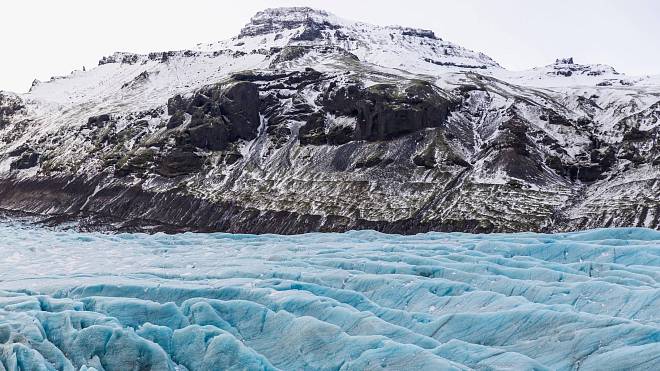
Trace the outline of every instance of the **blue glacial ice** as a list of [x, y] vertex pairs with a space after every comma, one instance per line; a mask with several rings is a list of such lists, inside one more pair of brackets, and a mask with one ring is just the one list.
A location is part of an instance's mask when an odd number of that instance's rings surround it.
[[660, 232], [646, 229], [607, 229], [552, 235], [527, 233], [482, 235], [434, 233], [398, 237], [369, 231], [294, 236], [209, 234], [155, 235], [132, 234], [110, 235], [57, 231], [0, 223], [0, 370], [122, 370], [578, 370], [660, 370]]

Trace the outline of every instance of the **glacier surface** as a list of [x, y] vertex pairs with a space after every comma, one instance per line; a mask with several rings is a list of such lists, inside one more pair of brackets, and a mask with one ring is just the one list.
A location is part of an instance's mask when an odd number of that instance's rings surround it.
[[480, 235], [453, 233], [430, 233], [411, 236], [387, 235], [369, 231], [291, 236], [211, 234], [154, 235], [136, 234], [105, 235], [49, 230], [8, 223], [0, 223], [0, 371], [11, 370], [399, 370], [656, 370], [660, 368], [660, 231], [645, 229], [606, 229], [551, 235], [529, 233]]

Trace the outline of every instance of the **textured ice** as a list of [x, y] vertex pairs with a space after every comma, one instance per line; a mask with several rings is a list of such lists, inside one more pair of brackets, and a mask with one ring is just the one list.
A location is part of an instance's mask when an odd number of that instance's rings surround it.
[[483, 235], [432, 233], [409, 236], [393, 236], [368, 231], [339, 234], [311, 234], [298, 236], [207, 234], [159, 235], [124, 234], [120, 235], [83, 234], [0, 224], [0, 370], [372, 370], [376, 369], [411, 370], [548, 370], [660, 370], [660, 232], [646, 229], [608, 229], [553, 235], [527, 233]]

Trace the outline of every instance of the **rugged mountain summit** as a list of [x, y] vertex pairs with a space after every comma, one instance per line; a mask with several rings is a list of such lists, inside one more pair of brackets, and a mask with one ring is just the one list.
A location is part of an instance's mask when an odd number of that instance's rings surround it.
[[660, 229], [660, 146], [658, 139], [660, 108], [660, 77], [627, 77], [604, 65], [579, 65], [569, 58], [559, 59], [555, 64], [522, 72], [506, 71], [490, 58], [443, 40], [430, 31], [403, 27], [384, 27], [343, 20], [328, 13], [307, 8], [281, 8], [257, 13], [235, 38], [186, 50], [146, 54], [117, 53], [101, 60], [97, 68], [35, 84], [27, 95], [0, 93], [0, 208], [45, 216], [50, 223], [75, 222], [84, 228], [118, 230], [185, 230], [293, 233], [369, 228], [389, 232], [411, 233], [430, 230], [483, 232], [500, 231], [559, 231], [606, 226], [642, 226]]

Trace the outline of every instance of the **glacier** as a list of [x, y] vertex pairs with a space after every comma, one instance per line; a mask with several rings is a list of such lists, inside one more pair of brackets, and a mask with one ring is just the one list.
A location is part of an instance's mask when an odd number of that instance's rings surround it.
[[106, 234], [56, 230], [13, 222], [0, 222], [0, 370], [381, 370], [660, 370], [660, 231], [640, 228], [603, 229], [559, 234], [526, 233], [478, 235], [459, 233], [432, 233], [404, 236], [362, 230], [338, 234], [270, 235], [202, 234]]

